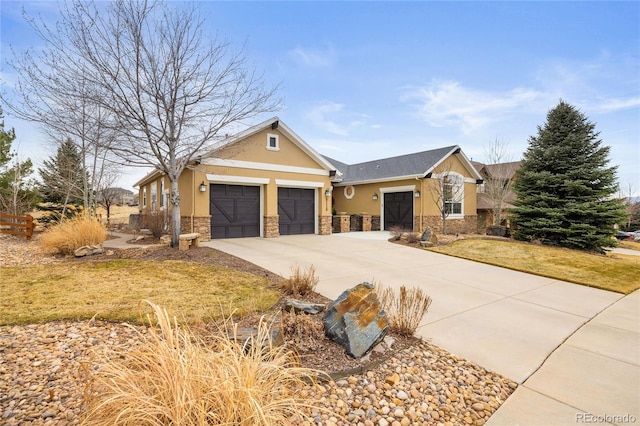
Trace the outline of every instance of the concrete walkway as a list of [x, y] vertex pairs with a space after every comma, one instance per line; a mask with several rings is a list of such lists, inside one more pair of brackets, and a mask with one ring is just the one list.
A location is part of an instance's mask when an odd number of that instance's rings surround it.
[[333, 299], [343, 291], [363, 281], [376, 281], [392, 287], [419, 286], [434, 300], [418, 331], [420, 336], [447, 350], [522, 384], [489, 421], [488, 425], [553, 425], [593, 423], [594, 419], [616, 424], [640, 423], [640, 292], [627, 296], [451, 257], [390, 243], [387, 232], [359, 232], [325, 236], [305, 235], [267, 239], [257, 238], [216, 240], [203, 244], [243, 258], [285, 277], [290, 275], [292, 267], [313, 265], [320, 279], [317, 291]]
[[138, 244], [131, 244], [126, 242], [136, 237], [134, 235], [109, 231], [108, 234], [109, 239], [104, 242], [103, 245], [104, 248], [118, 249], [137, 248], [147, 248], [152, 245]]

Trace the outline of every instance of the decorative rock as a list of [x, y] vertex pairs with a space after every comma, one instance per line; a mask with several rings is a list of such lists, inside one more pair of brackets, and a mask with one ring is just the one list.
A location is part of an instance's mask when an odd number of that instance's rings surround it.
[[309, 303], [296, 299], [288, 299], [284, 304], [282, 310], [287, 312], [304, 313], [314, 315], [321, 313], [325, 309], [325, 305], [321, 304]]
[[324, 316], [324, 322], [325, 332], [329, 338], [345, 347], [347, 353], [355, 358], [360, 358], [384, 338], [389, 328], [388, 320], [385, 312], [381, 307], [373, 285], [365, 282], [357, 285], [357, 286], [342, 293], [327, 309]]
[[83, 246], [73, 251], [74, 252], [74, 256], [77, 257], [84, 257], [84, 256], [100, 254], [104, 253], [104, 249], [102, 247], [98, 246]]

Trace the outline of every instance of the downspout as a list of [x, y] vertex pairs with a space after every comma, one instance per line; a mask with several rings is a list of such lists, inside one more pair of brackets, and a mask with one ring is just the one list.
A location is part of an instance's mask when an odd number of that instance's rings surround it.
[[195, 202], [196, 193], [195, 188], [195, 170], [192, 170], [192, 187], [191, 185], [192, 191], [192, 209], [190, 217], [190, 233], [194, 233], [194, 224]]
[[422, 234], [423, 230], [423, 203], [422, 199], [425, 195], [424, 190], [424, 179], [421, 179], [417, 176], [414, 178], [420, 182], [419, 189], [420, 195], [419, 202], [420, 210], [419, 221], [419, 225], [418, 232]]

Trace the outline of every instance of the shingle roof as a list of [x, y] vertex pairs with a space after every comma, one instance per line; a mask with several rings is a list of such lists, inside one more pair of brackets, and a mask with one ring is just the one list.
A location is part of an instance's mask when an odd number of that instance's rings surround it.
[[456, 145], [436, 149], [360, 163], [348, 165], [327, 157], [324, 157], [339, 170], [343, 174], [341, 183], [347, 183], [368, 181], [398, 177], [423, 175], [429, 171], [446, 157], [460, 147]]

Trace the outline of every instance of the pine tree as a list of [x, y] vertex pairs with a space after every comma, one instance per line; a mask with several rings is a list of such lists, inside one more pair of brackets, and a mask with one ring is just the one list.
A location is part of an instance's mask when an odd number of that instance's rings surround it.
[[43, 167], [38, 169], [40, 175], [41, 181], [40, 191], [43, 197], [43, 201], [55, 203], [81, 205], [83, 202], [83, 191], [84, 191], [82, 158], [78, 149], [71, 139], [68, 138], [59, 144], [56, 155], [47, 160], [43, 161]]
[[529, 143], [513, 187], [517, 197], [513, 220], [515, 227], [514, 236], [518, 239], [531, 241], [538, 240], [545, 244], [589, 251], [604, 252], [603, 248], [615, 245], [613, 238], [614, 226], [624, 215], [624, 210], [619, 200], [611, 198], [616, 189], [616, 167], [609, 167], [609, 146], [603, 146], [595, 127], [578, 109], [563, 101], [548, 113], [546, 124], [542, 127], [538, 126], [538, 134], [529, 138]]
[[34, 183], [29, 177], [33, 172], [33, 168], [31, 160], [20, 161], [16, 152], [12, 150], [12, 144], [16, 137], [14, 129], [5, 130], [2, 108], [0, 106], [0, 211], [16, 215], [21, 215], [26, 212], [30, 211], [38, 200], [38, 194], [34, 187]]

